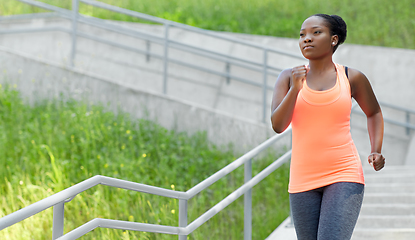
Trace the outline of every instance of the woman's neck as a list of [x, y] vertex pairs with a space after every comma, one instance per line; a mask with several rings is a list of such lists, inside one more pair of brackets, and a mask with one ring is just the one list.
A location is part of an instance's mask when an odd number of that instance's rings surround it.
[[331, 57], [329, 58], [317, 59], [313, 60], [309, 60], [309, 65], [310, 71], [314, 72], [315, 73], [321, 73], [332, 70], [334, 66], [334, 63]]

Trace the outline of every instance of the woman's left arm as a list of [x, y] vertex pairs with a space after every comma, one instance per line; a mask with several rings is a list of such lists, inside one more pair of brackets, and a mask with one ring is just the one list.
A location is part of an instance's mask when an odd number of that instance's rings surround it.
[[349, 79], [351, 88], [351, 92], [352, 96], [357, 102], [367, 117], [367, 126], [370, 140], [371, 148], [371, 153], [368, 157], [369, 163], [373, 166], [376, 171], [378, 171], [383, 168], [385, 163], [385, 159], [381, 153], [383, 140], [384, 128], [384, 124], [382, 112], [379, 104], [374, 93], [370, 83], [366, 76], [362, 73], [354, 69], [349, 69]]

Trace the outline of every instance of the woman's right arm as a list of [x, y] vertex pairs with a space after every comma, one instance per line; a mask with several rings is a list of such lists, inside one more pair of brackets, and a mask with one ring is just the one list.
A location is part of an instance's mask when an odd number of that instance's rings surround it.
[[291, 122], [296, 101], [298, 94], [301, 89], [307, 73], [307, 68], [303, 65], [291, 69], [287, 69], [281, 72], [277, 79], [274, 90], [271, 107], [272, 112], [271, 117], [272, 127], [276, 133], [281, 133], [289, 126]]

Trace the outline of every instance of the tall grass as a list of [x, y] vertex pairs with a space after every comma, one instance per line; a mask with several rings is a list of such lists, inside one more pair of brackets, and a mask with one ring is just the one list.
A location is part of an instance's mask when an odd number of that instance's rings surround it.
[[[12, 87], [0, 86], [0, 218], [97, 174], [123, 179], [175, 190], [186, 191], [235, 159], [232, 149], [225, 150], [208, 142], [205, 132], [191, 135], [181, 132], [169, 131], [150, 121], [131, 119], [128, 114], [121, 113], [116, 115], [106, 111], [103, 106], [89, 105], [82, 102], [57, 100], [38, 102], [31, 106], [24, 103], [18, 92]], [[174, 226], [178, 226], [178, 200], [172, 199], [103, 186], [97, 186], [78, 195], [70, 202], [65, 205], [65, 233], [96, 217]], [[288, 166], [284, 165], [253, 189], [254, 215], [254, 228], [253, 239], [265, 239], [289, 213], [287, 188], [288, 174]], [[239, 199], [189, 236], [189, 239], [243, 239], [243, 200]], [[189, 222], [195, 219], [238, 187], [243, 184], [243, 169], [238, 169], [227, 177], [219, 181], [189, 201]], [[10, 227], [0, 232], [0, 239], [51, 239], [52, 211], [49, 209]], [[177, 239], [177, 236], [106, 229], [97, 229], [87, 235], [82, 239]], [[254, 175], [278, 157], [271, 153], [254, 162]]]
[[[219, 0], [139, 0], [100, 0], [103, 2], [179, 22], [207, 29], [234, 32], [275, 36], [282, 37], [297, 38], [301, 24], [308, 16], [317, 13], [337, 14], [343, 17], [348, 25], [349, 33], [347, 43], [415, 49], [415, 42], [413, 38], [415, 32], [415, 0], [401, 0], [392, 2], [388, 0], [290, 0]], [[0, 7], [0, 12], [5, 15], [21, 13], [38, 12], [38, 8], [26, 5], [13, 0], [2, 0]], [[98, 17], [126, 21], [137, 21], [137, 19], [81, 4], [81, 13]], [[66, 0], [40, 0], [44, 2], [71, 9], [71, 1]]]

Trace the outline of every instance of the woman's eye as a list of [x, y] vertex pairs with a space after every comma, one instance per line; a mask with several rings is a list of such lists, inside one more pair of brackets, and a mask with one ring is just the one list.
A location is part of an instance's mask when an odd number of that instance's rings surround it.
[[316, 31], [313, 33], [317, 34], [321, 33], [321, 31]]
[[304, 36], [304, 34], [302, 33], [300, 33], [300, 37]]

